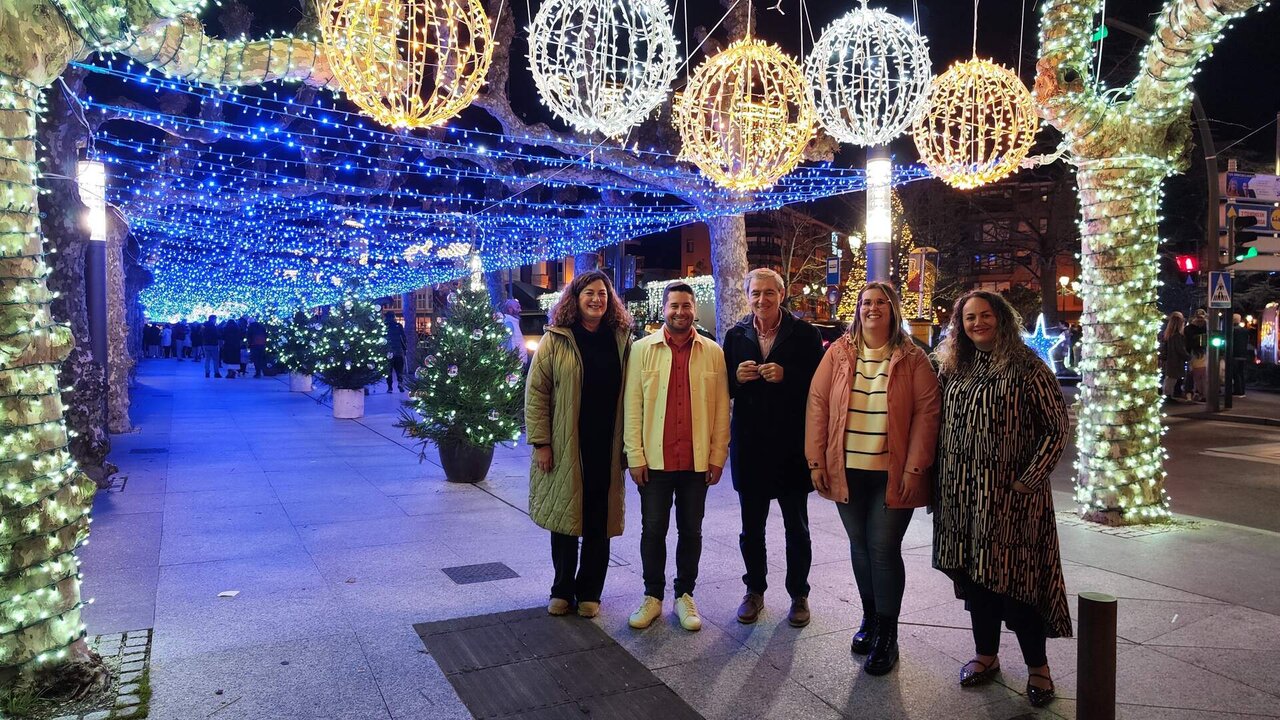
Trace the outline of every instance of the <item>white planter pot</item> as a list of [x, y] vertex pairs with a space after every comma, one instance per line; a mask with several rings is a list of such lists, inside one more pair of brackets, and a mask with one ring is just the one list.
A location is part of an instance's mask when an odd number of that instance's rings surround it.
[[339, 419], [356, 419], [364, 416], [365, 398], [363, 390], [339, 389], [333, 389], [333, 417]]
[[310, 393], [313, 389], [312, 375], [308, 374], [290, 373], [290, 392]]

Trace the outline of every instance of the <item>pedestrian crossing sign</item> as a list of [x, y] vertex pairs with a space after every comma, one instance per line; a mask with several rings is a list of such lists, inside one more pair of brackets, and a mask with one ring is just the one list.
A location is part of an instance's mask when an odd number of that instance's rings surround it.
[[1214, 309], [1231, 309], [1232, 305], [1231, 290], [1231, 275], [1227, 272], [1210, 271], [1209, 276], [1209, 308]]

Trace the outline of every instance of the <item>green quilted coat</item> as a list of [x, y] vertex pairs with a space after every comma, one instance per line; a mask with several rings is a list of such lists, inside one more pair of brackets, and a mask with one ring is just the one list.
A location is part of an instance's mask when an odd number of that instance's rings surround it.
[[[582, 535], [582, 470], [579, 451], [578, 427], [582, 378], [581, 357], [570, 329], [549, 326], [534, 356], [527, 380], [525, 402], [527, 442], [531, 445], [550, 444], [553, 455], [553, 470], [546, 474], [530, 463], [529, 513], [534, 522], [550, 531], [573, 536]], [[620, 391], [615, 419], [611, 472], [612, 480], [609, 494], [607, 532], [610, 538], [623, 533], [625, 487], [623, 475], [622, 430], [622, 396]], [[615, 333], [624, 377], [631, 344], [630, 333], [624, 327]]]

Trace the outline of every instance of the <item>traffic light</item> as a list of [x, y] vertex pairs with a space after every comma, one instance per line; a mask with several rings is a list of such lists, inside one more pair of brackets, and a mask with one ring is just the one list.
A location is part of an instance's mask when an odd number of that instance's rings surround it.
[[1221, 349], [1225, 347], [1226, 343], [1224, 336], [1220, 335], [1212, 335], [1210, 338], [1209, 345], [1214, 348]]
[[1251, 242], [1254, 238], [1242, 234], [1242, 230], [1257, 224], [1258, 218], [1252, 215], [1244, 215], [1231, 218], [1232, 226], [1231, 231], [1232, 255], [1237, 263], [1249, 257], [1255, 257], [1258, 253], [1257, 248], [1246, 247], [1244, 243]]
[[1194, 255], [1177, 255], [1175, 259], [1178, 269], [1183, 272], [1189, 274], [1199, 272], [1199, 259]]

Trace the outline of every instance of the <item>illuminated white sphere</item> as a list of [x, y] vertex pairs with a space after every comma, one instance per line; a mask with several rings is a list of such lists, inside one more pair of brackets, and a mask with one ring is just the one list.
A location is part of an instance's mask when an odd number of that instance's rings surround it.
[[841, 142], [867, 146], [884, 145], [905, 131], [925, 108], [931, 73], [931, 66], [926, 39], [915, 31], [907, 22], [881, 9], [868, 9], [864, 0], [863, 6], [848, 13], [831, 24], [823, 33], [806, 62], [806, 77], [820, 123], [829, 134]]
[[678, 67], [677, 42], [672, 27], [672, 18], [664, 0], [546, 0], [538, 10], [530, 27], [530, 68], [544, 105], [578, 130], [620, 137], [665, 101]]

